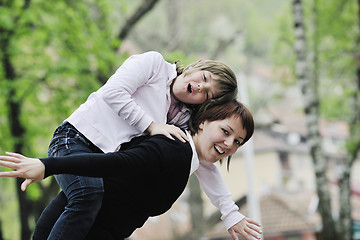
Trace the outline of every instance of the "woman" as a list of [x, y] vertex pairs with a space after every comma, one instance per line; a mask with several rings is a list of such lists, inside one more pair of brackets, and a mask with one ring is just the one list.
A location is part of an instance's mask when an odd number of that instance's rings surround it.
[[[105, 191], [103, 203], [95, 222], [86, 239], [121, 239], [129, 236], [136, 228], [141, 227], [150, 216], [155, 216], [166, 212], [181, 194], [185, 187], [189, 176], [198, 168], [199, 164], [210, 165], [221, 159], [228, 157], [235, 153], [238, 148], [251, 138], [254, 130], [254, 124], [252, 116], [248, 109], [235, 99], [222, 105], [210, 105], [206, 111], [199, 111], [191, 118], [190, 131], [186, 133], [190, 141], [185, 143], [179, 140], [174, 141], [162, 135], [138, 138], [126, 146], [127, 150], [122, 150], [116, 153], [100, 154], [85, 154], [61, 157], [53, 157], [40, 159], [27, 158], [21, 155], [10, 153], [6, 156], [0, 156], [0, 165], [15, 169], [16, 171], [0, 173], [0, 176], [29, 178], [23, 184], [23, 189], [27, 187], [29, 183], [40, 180], [52, 174], [65, 173], [84, 175], [95, 177], [104, 177], [104, 185]], [[259, 224], [247, 218], [243, 218], [234, 228], [230, 228], [229, 232], [234, 239], [238, 239], [236, 233], [250, 240], [252, 235], [258, 239], [261, 232]], [[209, 184], [217, 185], [217, 181]]]

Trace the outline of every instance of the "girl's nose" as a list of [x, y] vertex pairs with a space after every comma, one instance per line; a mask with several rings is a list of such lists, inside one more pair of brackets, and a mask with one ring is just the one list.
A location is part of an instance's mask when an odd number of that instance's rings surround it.
[[201, 92], [202, 86], [199, 82], [198, 87], [198, 92]]

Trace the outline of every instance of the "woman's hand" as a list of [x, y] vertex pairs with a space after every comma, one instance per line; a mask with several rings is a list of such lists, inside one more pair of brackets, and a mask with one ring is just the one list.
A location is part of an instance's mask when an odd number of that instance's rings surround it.
[[251, 219], [244, 217], [242, 220], [230, 228], [228, 231], [234, 240], [238, 240], [239, 239], [237, 235], [237, 234], [241, 235], [244, 239], [248, 240], [252, 240], [252, 237], [255, 237], [256, 239], [260, 239], [260, 234], [262, 234], [261, 227], [261, 225]]
[[173, 125], [163, 124], [156, 123], [152, 122], [149, 126], [146, 131], [152, 136], [152, 135], [161, 134], [173, 140], [174, 140], [173, 136], [177, 138], [183, 142], [189, 141], [189, 140], [184, 131], [183, 132], [180, 128]]
[[22, 183], [21, 188], [24, 192], [31, 183], [41, 181], [44, 177], [45, 171], [45, 167], [43, 163], [39, 159], [26, 157], [20, 154], [7, 152], [6, 155], [8, 156], [0, 156], [0, 165], [6, 167], [16, 170], [14, 171], [0, 172], [0, 177], [21, 177], [27, 179]]

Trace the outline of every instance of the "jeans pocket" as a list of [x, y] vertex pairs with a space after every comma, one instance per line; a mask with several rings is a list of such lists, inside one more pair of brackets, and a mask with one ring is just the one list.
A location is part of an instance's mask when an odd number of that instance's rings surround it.
[[91, 143], [84, 135], [79, 132], [78, 132], [74, 135], [74, 139], [77, 143], [82, 144], [83, 144], [87, 147], [91, 147], [92, 144]]
[[83, 135], [75, 128], [71, 124], [66, 124], [65, 127], [59, 127], [58, 131], [55, 131], [54, 135], [49, 145], [48, 154], [50, 156], [63, 156], [68, 155], [75, 152], [93, 152], [94, 148], [93, 144]]
[[50, 142], [48, 150], [48, 155], [51, 156], [62, 156], [70, 154], [72, 151], [73, 146], [77, 145], [75, 137], [78, 133], [76, 129], [74, 129], [71, 125], [67, 123], [62, 123], [55, 131], [53, 137]]
[[53, 157], [59, 156], [63, 156], [67, 155], [71, 153], [71, 149], [69, 148], [69, 144], [68, 139], [65, 138], [61, 136], [55, 136], [51, 141], [48, 150], [48, 156], [55, 156]]

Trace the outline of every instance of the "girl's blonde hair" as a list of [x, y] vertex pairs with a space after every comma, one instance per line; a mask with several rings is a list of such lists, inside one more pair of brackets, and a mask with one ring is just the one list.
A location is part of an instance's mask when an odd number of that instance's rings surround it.
[[[208, 100], [208, 102], [218, 104], [224, 102], [230, 101], [231, 99], [235, 99], [237, 95], [237, 80], [235, 75], [233, 71], [225, 64], [219, 61], [211, 60], [199, 60], [185, 67], [178, 65], [178, 61], [176, 62], [177, 66], [176, 71], [177, 69], [177, 75], [183, 74], [185, 76], [194, 72], [204, 70], [208, 71], [213, 74], [217, 84], [217, 88], [219, 93], [216, 97]], [[200, 106], [201, 108], [204, 104]]]

